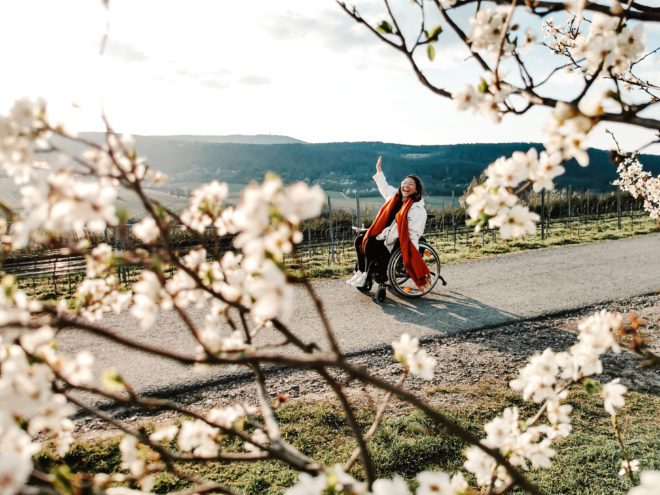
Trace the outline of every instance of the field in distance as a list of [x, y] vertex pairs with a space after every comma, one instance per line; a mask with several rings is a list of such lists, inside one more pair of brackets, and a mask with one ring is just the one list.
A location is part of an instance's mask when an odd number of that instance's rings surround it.
[[[145, 188], [147, 195], [172, 211], [179, 214], [189, 203], [189, 197], [192, 192], [200, 184], [181, 184], [171, 185], [167, 184], [159, 189]], [[119, 191], [117, 205], [129, 211], [131, 219], [139, 220], [146, 215], [146, 211], [136, 194], [122, 187]], [[0, 178], [0, 200], [13, 209], [20, 211], [20, 199], [19, 188], [14, 184], [12, 179]], [[355, 195], [337, 191], [324, 191], [334, 210], [356, 210], [356, 200]], [[439, 208], [452, 206], [452, 196], [424, 196], [427, 206]], [[228, 183], [229, 194], [226, 200], [227, 204], [236, 204], [239, 200], [241, 191], [245, 188], [247, 184]], [[360, 197], [360, 208], [369, 210], [378, 208], [385, 202], [381, 196], [371, 196], [369, 197]], [[458, 198], [461, 196], [457, 194], [454, 200], [455, 207], [459, 205]]]

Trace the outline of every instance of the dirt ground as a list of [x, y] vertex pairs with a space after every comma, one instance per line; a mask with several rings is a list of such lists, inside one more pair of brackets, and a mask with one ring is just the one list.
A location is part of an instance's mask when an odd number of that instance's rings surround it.
[[[438, 361], [434, 377], [431, 383], [412, 376], [406, 381], [405, 388], [420, 394], [432, 387], [471, 386], [485, 381], [491, 386], [505, 387], [532, 354], [549, 347], [556, 351], [564, 350], [575, 342], [579, 321], [601, 309], [622, 313], [626, 321], [629, 314], [635, 314], [645, 322], [643, 331], [654, 353], [660, 353], [660, 292], [617, 302], [587, 307], [567, 314], [489, 328], [423, 341], [420, 345]], [[249, 376], [245, 375], [200, 389], [187, 391], [179, 396], [167, 398], [198, 412], [203, 412], [211, 408], [241, 402], [256, 404], [255, 388]], [[623, 351], [619, 353], [610, 352], [602, 357], [605, 372], [597, 378], [606, 382], [618, 376], [630, 390], [660, 395], [660, 369], [640, 369], [643, 359], [625, 348], [626, 337], [621, 337]], [[327, 385], [314, 373], [306, 371], [272, 370], [267, 374], [267, 385], [273, 400], [319, 400], [330, 399], [333, 395]], [[366, 368], [382, 379], [395, 382], [402, 373], [401, 365], [394, 360], [391, 346], [379, 350], [350, 357], [352, 363]], [[111, 412], [126, 425], [133, 428], [145, 423], [161, 424], [173, 421], [177, 416], [171, 412], [146, 412], [127, 409]], [[75, 420], [77, 439], [88, 440], [115, 434], [116, 430], [95, 417], [81, 416]], [[365, 398], [365, 390], [356, 383], [346, 387], [354, 398]], [[453, 394], [440, 395], [455, 405], [460, 398]]]

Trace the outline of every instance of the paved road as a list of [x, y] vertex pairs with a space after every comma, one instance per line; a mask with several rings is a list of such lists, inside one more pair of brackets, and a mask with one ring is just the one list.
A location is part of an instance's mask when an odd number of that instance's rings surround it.
[[[391, 294], [381, 305], [340, 280], [323, 281], [312, 284], [324, 305], [343, 352], [353, 353], [389, 344], [404, 332], [420, 337], [439, 337], [478, 328], [570, 310], [594, 304], [627, 298], [660, 290], [660, 233], [635, 238], [538, 250], [446, 265], [442, 272], [448, 284], [417, 300], [399, 298]], [[67, 330], [58, 337], [59, 348], [66, 352], [84, 348], [92, 350], [97, 357], [99, 369], [116, 368], [140, 391], [153, 391], [209, 382], [219, 378], [228, 371], [208, 370], [202, 373], [172, 362], [147, 356], [75, 330]], [[137, 340], [193, 354], [194, 343], [182, 321], [172, 313], [160, 314], [155, 326], [147, 332], [142, 330], [128, 314], [108, 317], [103, 323], [118, 332]], [[320, 319], [313, 309], [312, 301], [303, 288], [296, 287], [295, 312], [283, 320], [306, 341], [316, 341], [323, 349], [327, 347]], [[203, 322], [204, 310], [196, 309], [191, 312], [194, 321]], [[259, 336], [259, 343], [272, 342], [273, 335], [263, 331]]]

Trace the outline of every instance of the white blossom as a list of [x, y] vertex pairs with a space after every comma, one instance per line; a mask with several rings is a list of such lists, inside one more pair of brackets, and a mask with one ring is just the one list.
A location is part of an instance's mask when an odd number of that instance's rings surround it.
[[206, 227], [213, 225], [216, 219], [220, 217], [223, 207], [223, 203], [228, 194], [228, 187], [226, 183], [222, 183], [215, 180], [207, 184], [202, 185], [193, 192], [189, 207], [181, 213], [181, 219], [188, 227], [197, 232], [202, 233]]
[[424, 349], [418, 351], [409, 358], [407, 362], [411, 373], [419, 376], [427, 380], [431, 380], [433, 378], [434, 368], [436, 364], [436, 360], [428, 355]]
[[415, 495], [459, 495], [467, 492], [468, 485], [463, 475], [459, 473], [450, 478], [448, 474], [443, 472], [438, 472], [424, 471], [415, 476], [419, 484]]
[[149, 244], [156, 240], [159, 234], [158, 226], [156, 222], [152, 216], [146, 216], [139, 222], [132, 226], [132, 230], [134, 235], [143, 242]]
[[[493, 10], [488, 6], [479, 10], [474, 17], [470, 19], [471, 28], [468, 33], [468, 37], [471, 42], [471, 48], [476, 51], [483, 50], [488, 52], [495, 56], [498, 54], [502, 40], [506, 35], [505, 29], [507, 17], [509, 9], [503, 7], [499, 7]], [[506, 38], [503, 45], [504, 54], [509, 53], [515, 48]]]
[[464, 466], [467, 471], [475, 475], [477, 483], [482, 486], [490, 483], [496, 468], [496, 462], [489, 455], [482, 451], [479, 447], [471, 446], [465, 450], [464, 454], [466, 459]]
[[538, 214], [531, 212], [527, 206], [517, 204], [510, 208], [500, 210], [497, 215], [488, 220], [490, 228], [499, 227], [502, 238], [521, 237], [526, 234], [534, 234], [536, 231], [536, 223], [540, 218]]
[[399, 360], [405, 361], [414, 355], [419, 349], [419, 341], [417, 337], [412, 337], [407, 333], [405, 333], [400, 336], [398, 340], [392, 343], [393, 348], [395, 353], [395, 357]]
[[206, 420], [211, 423], [222, 427], [226, 429], [232, 429], [247, 416], [256, 413], [256, 409], [252, 406], [244, 404], [235, 404], [235, 405], [222, 408], [214, 408], [209, 411], [206, 416]]
[[643, 471], [640, 475], [640, 484], [629, 491], [627, 495], [657, 495], [660, 484], [660, 470], [650, 470], [648, 471]]
[[132, 315], [140, 321], [142, 328], [148, 328], [152, 326], [157, 316], [159, 308], [165, 310], [172, 308], [172, 300], [170, 296], [162, 287], [156, 274], [149, 270], [144, 270], [141, 274], [141, 278], [134, 286], [133, 304], [130, 311]]
[[262, 446], [269, 443], [269, 438], [267, 434], [262, 430], [257, 428], [250, 437], [253, 442], [246, 442], [244, 447], [247, 452], [261, 452], [260, 445]]
[[538, 403], [542, 402], [549, 398], [554, 399], [556, 395], [553, 387], [559, 373], [559, 368], [556, 359], [556, 355], [551, 349], [547, 349], [541, 354], [536, 354], [530, 358], [529, 363], [519, 372], [520, 377], [510, 382], [511, 389], [521, 392], [525, 400], [530, 399]]
[[384, 479], [378, 479], [373, 483], [372, 490], [373, 495], [410, 495], [410, 491], [405, 480], [396, 474], [392, 480]]
[[[110, 275], [105, 278], [92, 279], [86, 278], [78, 285], [74, 296], [81, 306], [80, 311], [83, 317], [91, 321], [99, 321], [105, 313], [112, 311], [116, 314], [128, 308], [132, 297], [131, 291], [123, 293], [119, 292], [117, 277], [113, 275]], [[101, 265], [94, 265], [97, 267]]]
[[651, 218], [660, 219], [660, 176], [654, 177], [648, 172], [644, 171], [637, 155], [625, 159], [617, 168], [619, 178], [612, 183], [621, 189], [628, 192], [635, 198], [641, 197], [644, 201], [643, 206], [646, 211], [649, 212]]
[[349, 474], [345, 472], [339, 463], [331, 468], [326, 469], [326, 478], [328, 487], [336, 491], [341, 492], [343, 491], [352, 495], [368, 495], [368, 491], [366, 483], [360, 482], [356, 480]]
[[91, 250], [90, 254], [86, 256], [86, 277], [91, 278], [101, 276], [110, 268], [112, 261], [112, 248], [107, 244], [101, 243]]
[[606, 411], [612, 416], [616, 416], [616, 409], [625, 406], [625, 400], [622, 396], [626, 393], [627, 389], [624, 385], [620, 384], [620, 378], [617, 378], [602, 386], [602, 393], [604, 400], [604, 406]]
[[149, 437], [150, 441], [155, 442], [169, 442], [175, 438], [179, 431], [179, 427], [175, 425], [169, 425], [158, 429], [153, 433]]
[[178, 445], [184, 451], [192, 451], [195, 455], [203, 457], [212, 457], [217, 456], [219, 448], [216, 441], [220, 430], [209, 425], [205, 422], [201, 420], [184, 421], [181, 426], [178, 437]]
[[287, 489], [285, 493], [287, 495], [322, 495], [327, 486], [327, 477], [325, 473], [322, 473], [317, 476], [313, 476], [307, 473], [301, 472], [299, 474], [299, 481], [293, 486]]
[[639, 461], [635, 459], [630, 461], [624, 459], [621, 463], [622, 467], [618, 473], [619, 476], [624, 476], [626, 473], [639, 471]]
[[139, 449], [140, 445], [136, 438], [129, 435], [127, 435], [122, 438], [119, 445], [122, 460], [120, 467], [129, 471], [131, 475], [138, 477], [143, 475], [146, 470], [146, 464], [144, 459], [140, 454]]

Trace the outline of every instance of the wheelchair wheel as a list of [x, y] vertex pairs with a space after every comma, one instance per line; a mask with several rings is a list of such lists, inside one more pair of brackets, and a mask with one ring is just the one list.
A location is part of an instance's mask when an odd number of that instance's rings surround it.
[[396, 293], [404, 297], [420, 297], [429, 292], [434, 288], [440, 277], [440, 271], [441, 267], [440, 258], [435, 249], [424, 240], [420, 240], [419, 245], [419, 250], [430, 271], [431, 281], [430, 287], [423, 291], [419, 289], [409, 275], [404, 265], [402, 256], [399, 248], [394, 251], [389, 261], [387, 271], [391, 289]]

